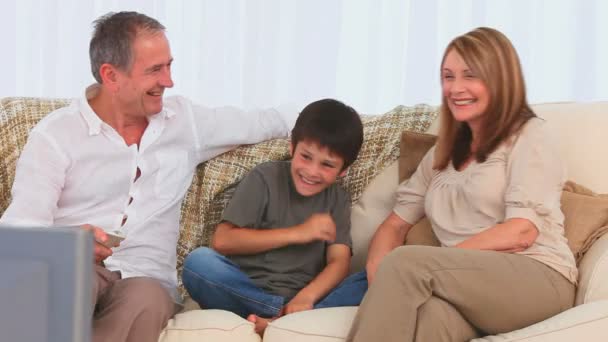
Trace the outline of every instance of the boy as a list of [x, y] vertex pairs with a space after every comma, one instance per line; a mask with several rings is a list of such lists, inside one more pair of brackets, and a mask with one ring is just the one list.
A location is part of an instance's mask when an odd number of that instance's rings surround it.
[[351, 255], [350, 218], [350, 196], [335, 183], [337, 177], [345, 175], [347, 167], [355, 161], [363, 141], [363, 127], [359, 116], [354, 109], [336, 100], [326, 99], [308, 104], [301, 112], [292, 131], [290, 150], [293, 160], [262, 163], [251, 170], [238, 186], [213, 237], [211, 248], [202, 247], [192, 252], [184, 262], [183, 282], [190, 295], [204, 308], [229, 310], [255, 323], [257, 332], [262, 334], [270, 319], [282, 315], [314, 308], [358, 305], [367, 289], [367, 280], [364, 272], [347, 277]]

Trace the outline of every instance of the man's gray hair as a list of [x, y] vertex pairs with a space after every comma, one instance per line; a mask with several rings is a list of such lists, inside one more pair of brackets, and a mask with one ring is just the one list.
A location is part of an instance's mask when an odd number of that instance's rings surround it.
[[89, 51], [92, 73], [97, 82], [102, 83], [101, 77], [99, 73], [101, 65], [105, 63], [110, 64], [123, 71], [129, 71], [133, 62], [132, 49], [132, 45], [138, 33], [142, 32], [155, 33], [164, 31], [166, 28], [155, 19], [140, 13], [134, 12], [120, 12], [116, 13], [110, 12], [94, 21], [94, 28], [93, 35], [90, 42]]

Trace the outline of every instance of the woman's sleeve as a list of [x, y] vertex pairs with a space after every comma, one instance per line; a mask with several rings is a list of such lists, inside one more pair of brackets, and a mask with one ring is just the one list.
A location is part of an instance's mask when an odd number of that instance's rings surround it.
[[553, 144], [542, 119], [531, 119], [526, 125], [515, 142], [510, 154], [507, 164], [507, 185], [505, 195], [505, 220], [513, 218], [522, 218], [530, 220], [539, 230], [543, 229], [547, 217], [554, 211], [560, 211], [560, 201], [562, 189], [566, 178], [565, 166]]
[[392, 211], [407, 223], [414, 224], [425, 216], [424, 201], [427, 190], [432, 178], [434, 171], [432, 167], [433, 165], [435, 147], [432, 147], [426, 154], [410, 179], [404, 181], [397, 187], [396, 194], [396, 203]]

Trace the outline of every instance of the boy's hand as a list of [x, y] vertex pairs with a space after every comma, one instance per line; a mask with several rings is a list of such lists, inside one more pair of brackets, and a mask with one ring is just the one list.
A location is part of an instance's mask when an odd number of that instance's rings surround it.
[[286, 305], [283, 307], [282, 312], [283, 315], [294, 313], [296, 312], [309, 310], [313, 309], [314, 301], [310, 298], [308, 298], [300, 292]]
[[303, 223], [298, 226], [298, 230], [301, 243], [309, 243], [315, 241], [321, 241], [334, 242], [336, 237], [336, 227], [331, 215], [324, 213], [316, 213], [311, 216]]

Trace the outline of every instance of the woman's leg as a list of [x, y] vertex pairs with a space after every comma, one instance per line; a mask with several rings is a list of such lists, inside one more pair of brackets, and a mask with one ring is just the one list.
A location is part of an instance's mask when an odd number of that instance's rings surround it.
[[432, 296], [419, 308], [415, 333], [415, 341], [468, 341], [479, 336], [479, 334], [473, 326], [463, 317], [461, 313], [457, 310], [449, 303], [437, 297]]
[[436, 323], [418, 315], [419, 310], [433, 295], [452, 305], [467, 321], [484, 334], [493, 334], [511, 331], [543, 320], [571, 307], [574, 299], [574, 285], [558, 273], [543, 264], [525, 256], [497, 252], [421, 246], [403, 246], [390, 253], [383, 262], [360, 307], [347, 341], [415, 341], [416, 330]]

